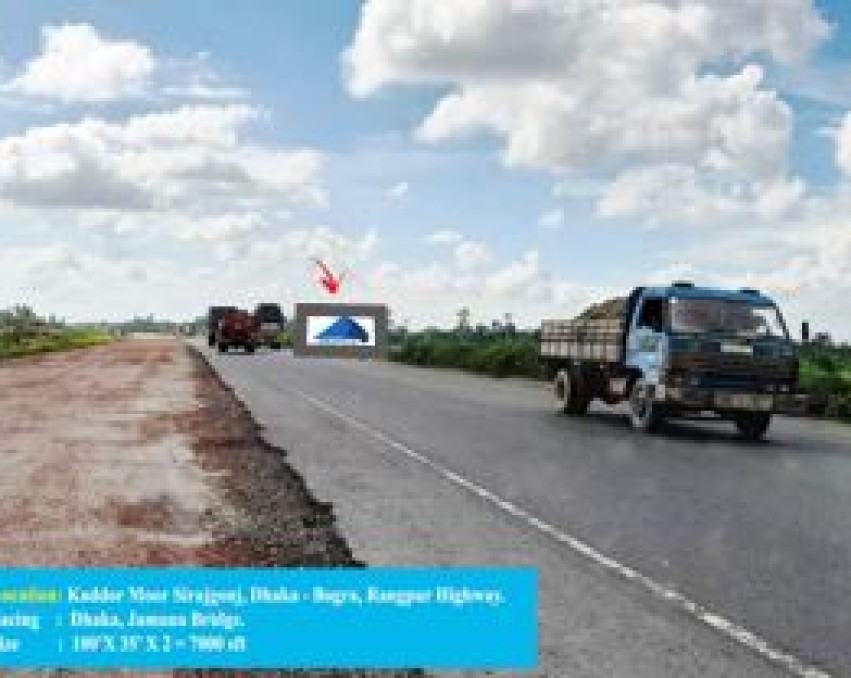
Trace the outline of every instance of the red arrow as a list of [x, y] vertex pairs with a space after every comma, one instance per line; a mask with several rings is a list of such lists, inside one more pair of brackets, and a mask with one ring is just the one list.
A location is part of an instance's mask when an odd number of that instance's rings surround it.
[[320, 259], [312, 259], [320, 268], [322, 272], [322, 275], [319, 280], [320, 284], [322, 284], [330, 294], [337, 294], [339, 291], [344, 278], [344, 273], [336, 277], [325, 264]]

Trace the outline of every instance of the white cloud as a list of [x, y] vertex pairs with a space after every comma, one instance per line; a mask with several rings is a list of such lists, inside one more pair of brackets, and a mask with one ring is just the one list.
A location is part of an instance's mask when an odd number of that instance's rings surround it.
[[486, 84], [461, 90], [444, 98], [422, 125], [419, 136], [428, 141], [440, 141], [482, 130], [490, 130], [506, 138], [505, 157], [507, 164], [557, 171], [599, 167], [612, 162], [687, 162], [713, 169], [734, 171], [761, 177], [784, 169], [791, 123], [789, 108], [771, 93], [759, 89], [763, 74], [758, 66], [747, 66], [739, 73], [726, 78], [711, 75], [684, 78], [675, 90], [625, 93], [623, 83], [611, 83], [613, 91], [587, 93], [601, 101], [584, 101], [573, 86], [542, 82]]
[[432, 296], [445, 294], [452, 291], [453, 285], [452, 273], [442, 265], [435, 263], [431, 263], [420, 267], [404, 271], [400, 276], [398, 283], [399, 287], [415, 297], [425, 295]]
[[657, 285], [664, 286], [676, 281], [689, 281], [706, 284], [706, 281], [700, 280], [701, 274], [692, 263], [688, 262], [679, 261], [670, 264], [662, 268], [652, 272], [647, 278], [645, 282], [650, 285]]
[[485, 279], [484, 287], [486, 292], [497, 297], [509, 297], [517, 295], [528, 296], [540, 296], [546, 284], [546, 277], [541, 274], [539, 263], [539, 254], [537, 250], [529, 250], [519, 259], [511, 262], [503, 268], [488, 275]]
[[842, 123], [836, 134], [836, 161], [839, 168], [846, 176], [851, 177], [851, 113], [847, 113]]
[[427, 0], [369, 0], [364, 5], [355, 40], [344, 56], [350, 89], [357, 95], [366, 95], [391, 83], [440, 83], [464, 81], [481, 77], [522, 79], [530, 75], [556, 77], [573, 68], [594, 68], [612, 78], [635, 74], [647, 79], [649, 64], [664, 72], [676, 72], [723, 53], [734, 57], [761, 51], [784, 63], [800, 60], [825, 37], [829, 29], [808, 0], [716, 2], [708, 0], [652, 2], [645, 0], [577, 0], [569, 3], [562, 0], [464, 0], [445, 5]]
[[688, 165], [669, 164], [648, 166], [625, 171], [603, 190], [597, 208], [598, 215], [606, 218], [621, 217], [637, 217], [651, 225], [667, 223], [703, 226], [738, 223], [751, 219], [775, 219], [784, 216], [797, 205], [805, 190], [801, 180], [781, 177], [760, 181], [737, 180], [717, 173], [701, 172]]
[[387, 197], [394, 200], [396, 199], [400, 199], [406, 195], [409, 191], [410, 187], [407, 182], [399, 182], [394, 185], [388, 189], [387, 193]]
[[446, 229], [444, 230], [439, 230], [432, 233], [425, 239], [427, 243], [438, 245], [449, 245], [456, 244], [462, 241], [465, 237], [460, 233], [453, 230]]
[[564, 226], [566, 216], [563, 208], [555, 208], [544, 212], [539, 216], [538, 223], [542, 228], [553, 230], [557, 230]]
[[413, 328], [430, 325], [452, 326], [456, 323], [458, 310], [465, 306], [471, 309], [473, 324], [504, 318], [505, 313], [510, 313], [521, 327], [537, 327], [543, 317], [571, 317], [592, 301], [614, 293], [572, 280], [556, 278], [541, 270], [537, 251], [529, 251], [517, 260], [487, 268], [467, 270], [436, 262], [422, 262], [412, 266], [402, 266], [398, 262], [384, 261], [377, 265], [368, 277], [370, 283], [362, 298], [389, 304], [397, 321], [410, 320]]
[[[718, 2], [707, 0], [657, 2], [594, 0], [526, 0], [458, 1], [449, 6], [427, 0], [369, 0], [364, 4], [357, 33], [344, 58], [350, 91], [364, 97], [390, 84], [447, 84], [450, 89], [418, 129], [421, 139], [434, 142], [485, 132], [504, 140], [504, 160], [510, 165], [540, 168], [559, 174], [572, 170], [612, 175], [644, 165], [683, 165], [707, 175], [700, 183], [733, 180], [748, 183], [755, 198], [760, 187], [795, 181], [786, 176], [792, 112], [774, 93], [763, 88], [763, 69], [746, 61], [751, 55], [766, 55], [783, 64], [803, 60], [830, 32], [810, 0]], [[719, 63], [730, 63], [731, 74], [714, 74], [708, 70]]]
[[489, 249], [482, 243], [468, 240], [460, 243], [455, 247], [454, 254], [455, 261], [458, 268], [465, 270], [474, 269], [489, 261], [491, 256]]
[[202, 52], [189, 59], [177, 59], [171, 58], [159, 60], [155, 88], [167, 97], [204, 102], [234, 100], [245, 100], [249, 98], [249, 92], [243, 88], [225, 83], [212, 64], [211, 54]]
[[[227, 301], [248, 306], [262, 299], [309, 299], [318, 293], [311, 279], [310, 257], [319, 256], [343, 267], [370, 259], [379, 246], [379, 236], [373, 229], [354, 235], [326, 225], [312, 226], [305, 211], [325, 207], [327, 198], [321, 182], [323, 154], [311, 148], [286, 148], [253, 135], [254, 128], [267, 122], [268, 113], [246, 102], [223, 101], [244, 98], [242, 91], [228, 91], [202, 54], [190, 60], [157, 59], [136, 43], [108, 41], [88, 27], [65, 27], [45, 32], [44, 53], [25, 65], [6, 87], [10, 102], [43, 101], [88, 104], [144, 95], [148, 103], [167, 104], [172, 97], [202, 99], [207, 102], [130, 115], [90, 113], [71, 121], [35, 125], [0, 137], [0, 214], [6, 227], [52, 241], [48, 247], [9, 247], [0, 252], [0, 306], [21, 301], [77, 319], [120, 318], [143, 312], [186, 318], [202, 313], [206, 304]], [[88, 64], [87, 89], [75, 79], [59, 84], [48, 78], [61, 56], [72, 69], [79, 44], [87, 44], [95, 64]], [[151, 58], [152, 67], [133, 70], [132, 48], [136, 46]], [[124, 55], [125, 71], [105, 65], [119, 52]]]
[[218, 214], [188, 214], [177, 212], [110, 213], [110, 212], [85, 213], [79, 217], [80, 224], [100, 233], [106, 232], [120, 238], [135, 236], [161, 241], [165, 238], [172, 238], [183, 242], [207, 246], [213, 250], [220, 259], [231, 258], [272, 228], [273, 224], [264, 215], [254, 212], [229, 212]]
[[[348, 235], [328, 226], [314, 226], [316, 227], [287, 229], [283, 234], [269, 239], [256, 239], [252, 241], [246, 256], [251, 260], [262, 263], [279, 265], [301, 263], [309, 268], [313, 267], [312, 259], [319, 258], [330, 266], [341, 270], [370, 260], [377, 250], [380, 240], [376, 231], [368, 230], [359, 236]], [[298, 268], [298, 275], [302, 275], [302, 269]]]
[[309, 149], [282, 149], [265, 147], [243, 139], [243, 127], [260, 116], [257, 110], [244, 105], [186, 106], [171, 111], [134, 116], [119, 124], [96, 118], [86, 118], [78, 123], [33, 127], [22, 134], [0, 138], [0, 197], [14, 203], [28, 206], [141, 210], [190, 209], [208, 211], [249, 199], [271, 203], [280, 202], [321, 206], [326, 198], [317, 183], [322, 161], [321, 154]]
[[42, 52], [23, 66], [23, 70], [6, 85], [6, 91], [42, 98], [56, 99], [65, 102], [90, 102], [109, 101], [142, 95], [156, 66], [154, 57], [146, 46], [130, 40], [112, 40], [102, 37], [92, 26], [85, 24], [66, 24], [59, 26], [46, 26], [42, 31]]
[[194, 293], [186, 282], [192, 277], [185, 267], [155, 259], [116, 260], [66, 245], [51, 245], [39, 247], [11, 247], [0, 250], [0, 308], [16, 303], [27, 303], [43, 314], [57, 313], [72, 320], [125, 319], [142, 312], [168, 313], [182, 311], [182, 317], [191, 317], [203, 311], [187, 301]]
[[[201, 316], [209, 304], [227, 302], [250, 308], [261, 300], [279, 300], [283, 305], [325, 298], [313, 279], [312, 255], [332, 261], [338, 273], [348, 264], [363, 266], [372, 258], [379, 241], [376, 232], [368, 230], [353, 236], [327, 226], [292, 228], [280, 233], [266, 233], [263, 225], [252, 223], [250, 215], [224, 215], [217, 221], [212, 216], [192, 230], [189, 222], [172, 222], [171, 227], [186, 245], [202, 244], [211, 256], [189, 257], [173, 245], [165, 257], [131, 246], [116, 254], [103, 248], [59, 243], [45, 246], [0, 248], [0, 309], [16, 303], [30, 303], [43, 313], [58, 313], [73, 320], [123, 319], [149, 313], [178, 319]], [[349, 275], [343, 291], [358, 300], [365, 281]]]
[[766, 291], [781, 305], [791, 331], [796, 332], [801, 320], [808, 319], [818, 328], [846, 341], [851, 339], [851, 317], [847, 312], [848, 299], [851, 295], [851, 208], [851, 194], [844, 188], [834, 195], [806, 199], [803, 210], [791, 216], [760, 225], [751, 224], [748, 228], [723, 231], [705, 231], [700, 240], [678, 245], [667, 252], [659, 251], [654, 258], [660, 265], [646, 276], [649, 282], [668, 282], [677, 278], [690, 279], [697, 283], [732, 288], [750, 286]]
[[73, 276], [83, 270], [84, 266], [81, 256], [63, 244], [54, 244], [35, 251], [32, 257], [22, 259], [17, 263], [23, 275], [34, 289], [52, 288], [56, 286], [61, 286], [68, 277]]
[[226, 83], [214, 67], [209, 54], [203, 52], [188, 58], [177, 58], [154, 54], [149, 47], [134, 40], [113, 38], [103, 35], [89, 24], [46, 25], [42, 30], [41, 52], [19, 67], [17, 74], [0, 83], [0, 93], [6, 94], [0, 102], [6, 107], [15, 106], [36, 110], [38, 106], [48, 106], [56, 102], [67, 104], [103, 104], [128, 99], [174, 99], [199, 102], [223, 102], [249, 99], [249, 93], [243, 88]]
[[163, 93], [168, 96], [180, 99], [191, 99], [205, 101], [240, 100], [247, 99], [249, 96], [248, 92], [244, 89], [237, 87], [222, 85], [222, 86], [199, 83], [190, 83], [179, 85], [171, 85], [163, 87]]
[[453, 230], [446, 229], [435, 231], [425, 238], [425, 242], [432, 245], [445, 246], [451, 246], [455, 265], [462, 270], [469, 270], [477, 268], [490, 260], [491, 254], [489, 248], [483, 243], [467, 238], [460, 232]]

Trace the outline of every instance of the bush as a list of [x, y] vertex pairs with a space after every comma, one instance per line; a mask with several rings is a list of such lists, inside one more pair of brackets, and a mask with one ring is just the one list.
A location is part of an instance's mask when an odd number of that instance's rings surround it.
[[282, 331], [277, 335], [277, 340], [280, 344], [282, 348], [293, 348], [293, 340], [292, 333], [288, 331]]
[[427, 332], [408, 336], [397, 349], [391, 353], [392, 359], [401, 362], [421, 366], [458, 368], [499, 377], [517, 376], [540, 377], [537, 343], [529, 336], [506, 337], [502, 335], [464, 335], [449, 333]]
[[800, 374], [801, 386], [806, 390], [819, 395], [836, 395], [851, 396], [851, 348], [845, 347], [830, 347], [809, 346], [802, 348]]

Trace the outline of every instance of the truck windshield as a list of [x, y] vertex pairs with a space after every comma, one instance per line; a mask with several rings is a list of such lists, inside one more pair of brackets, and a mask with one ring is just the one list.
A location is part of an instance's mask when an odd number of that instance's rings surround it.
[[276, 305], [259, 305], [255, 314], [261, 322], [272, 323], [281, 323], [283, 319], [282, 310]]
[[675, 332], [692, 334], [709, 333], [720, 333], [747, 338], [767, 337], [788, 338], [783, 322], [776, 307], [767, 305], [758, 305], [742, 301], [711, 299], [681, 299], [673, 298], [671, 302], [671, 329]]

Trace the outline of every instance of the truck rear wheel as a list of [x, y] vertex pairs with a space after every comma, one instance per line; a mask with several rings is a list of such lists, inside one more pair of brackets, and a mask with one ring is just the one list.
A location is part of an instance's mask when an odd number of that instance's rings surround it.
[[255, 346], [253, 345], [246, 345], [245, 348], [246, 353], [251, 354], [255, 353]]
[[218, 351], [221, 353], [226, 353], [228, 349], [228, 345], [224, 342], [219, 342], [218, 345]]
[[648, 433], [656, 432], [664, 422], [664, 409], [653, 399], [651, 387], [643, 377], [638, 379], [632, 388], [629, 399], [630, 415], [630, 421], [634, 429]]
[[753, 442], [763, 439], [769, 427], [771, 419], [771, 415], [767, 413], [760, 413], [748, 412], [736, 416], [734, 420], [740, 436], [742, 439]]
[[569, 415], [580, 416], [586, 414], [590, 404], [590, 399], [585, 392], [575, 371], [569, 370], [559, 370], [554, 380], [554, 391], [557, 411]]

